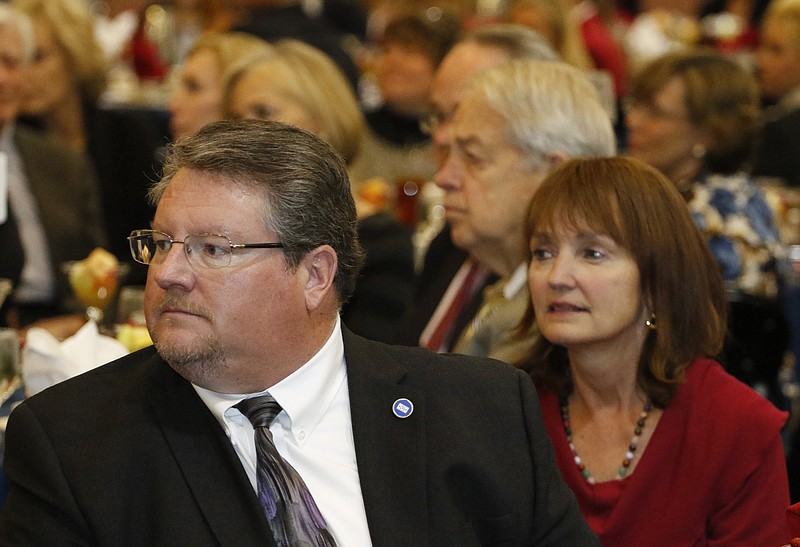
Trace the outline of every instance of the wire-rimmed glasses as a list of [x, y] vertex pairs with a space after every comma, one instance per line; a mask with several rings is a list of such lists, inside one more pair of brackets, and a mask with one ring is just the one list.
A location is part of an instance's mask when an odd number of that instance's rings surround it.
[[137, 262], [148, 265], [163, 262], [174, 243], [181, 243], [184, 247], [184, 251], [190, 263], [205, 267], [218, 269], [229, 266], [234, 252], [239, 249], [254, 248], [283, 248], [283, 244], [278, 242], [266, 243], [252, 243], [238, 244], [234, 243], [226, 236], [220, 234], [204, 233], [187, 235], [183, 241], [176, 240], [169, 234], [156, 230], [134, 230], [128, 238], [132, 255]]
[[432, 136], [442, 124], [451, 122], [455, 114], [455, 108], [447, 112], [432, 111], [426, 114], [419, 122], [419, 127], [422, 132], [428, 136]]

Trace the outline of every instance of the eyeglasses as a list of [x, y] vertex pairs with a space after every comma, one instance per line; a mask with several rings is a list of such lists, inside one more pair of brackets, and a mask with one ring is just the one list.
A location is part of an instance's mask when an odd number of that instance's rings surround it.
[[206, 233], [187, 235], [183, 241], [174, 240], [171, 235], [157, 230], [134, 230], [128, 238], [132, 255], [137, 262], [148, 265], [163, 262], [173, 245], [179, 243], [184, 245], [184, 251], [190, 263], [205, 267], [219, 269], [230, 265], [234, 251], [247, 248], [284, 248], [283, 243], [259, 243], [235, 244], [227, 237], [223, 235]]
[[433, 111], [426, 114], [419, 122], [419, 129], [425, 134], [431, 136], [442, 124], [451, 122], [455, 114], [455, 108], [446, 113]]

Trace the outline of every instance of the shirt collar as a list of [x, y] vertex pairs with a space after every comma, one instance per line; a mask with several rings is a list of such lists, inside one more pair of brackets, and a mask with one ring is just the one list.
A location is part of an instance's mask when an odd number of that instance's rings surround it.
[[13, 137], [15, 124], [12, 121], [0, 129], [0, 149], [5, 150], [10, 150], [13, 143]]
[[238, 410], [230, 408], [245, 398], [269, 393], [281, 406], [284, 411], [276, 417], [279, 422], [284, 412], [288, 419], [288, 426], [299, 445], [312, 433], [332, 403], [336, 394], [345, 381], [346, 374], [341, 326], [341, 321], [338, 317], [334, 328], [329, 338], [316, 354], [306, 363], [286, 378], [262, 392], [250, 394], [228, 394], [215, 392], [193, 384], [194, 389], [219, 422], [227, 429], [225, 422], [225, 415], [238, 414]]
[[514, 271], [503, 286], [503, 295], [507, 300], [511, 300], [523, 287], [527, 281], [527, 263], [522, 263]]

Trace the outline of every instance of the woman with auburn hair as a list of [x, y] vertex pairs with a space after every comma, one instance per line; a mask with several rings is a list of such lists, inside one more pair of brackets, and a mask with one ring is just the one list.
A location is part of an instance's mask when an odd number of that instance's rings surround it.
[[781, 432], [788, 415], [727, 373], [712, 357], [721, 350], [726, 330], [726, 296], [719, 269], [674, 184], [656, 170], [637, 160], [620, 157], [570, 160], [547, 177], [535, 194], [526, 221], [530, 253], [529, 281], [532, 304], [527, 324], [534, 320], [541, 334], [525, 366], [538, 385], [541, 404], [561, 473], [578, 498], [584, 516], [605, 545], [780, 545], [787, 535], [785, 513], [789, 498]]

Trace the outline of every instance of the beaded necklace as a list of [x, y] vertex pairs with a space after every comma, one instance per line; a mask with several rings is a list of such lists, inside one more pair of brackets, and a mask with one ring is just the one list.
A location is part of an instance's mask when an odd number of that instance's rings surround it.
[[[631, 464], [635, 456], [639, 441], [648, 416], [652, 408], [651, 402], [646, 401], [642, 411], [636, 423], [631, 441], [620, 468], [619, 468], [615, 477], [616, 480], [621, 480], [627, 475]], [[595, 484], [596, 482], [578, 454], [573, 442], [569, 409], [569, 402], [567, 398], [561, 398], [561, 412], [562, 422], [568, 443], [570, 449], [575, 463], [584, 479], [590, 484]]]

